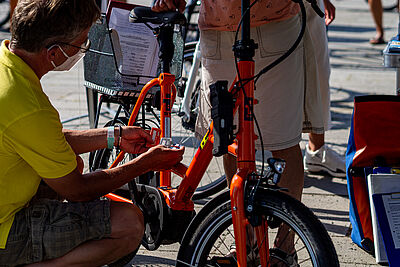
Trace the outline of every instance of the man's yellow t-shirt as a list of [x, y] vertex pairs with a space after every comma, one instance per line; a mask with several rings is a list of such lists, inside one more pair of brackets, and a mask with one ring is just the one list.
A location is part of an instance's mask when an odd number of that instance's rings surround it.
[[25, 207], [37, 191], [41, 178], [57, 178], [67, 175], [77, 167], [76, 156], [67, 142], [62, 132], [62, 126], [59, 115], [42, 89], [39, 79], [32, 69], [20, 58], [8, 50], [9, 40], [2, 42], [0, 50], [0, 249], [5, 247], [8, 235], [16, 212]]

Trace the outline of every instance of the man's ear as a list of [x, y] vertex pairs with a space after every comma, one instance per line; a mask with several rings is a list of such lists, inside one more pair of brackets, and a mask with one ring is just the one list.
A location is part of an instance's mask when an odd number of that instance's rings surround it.
[[54, 61], [56, 57], [56, 52], [58, 48], [57, 46], [53, 46], [49, 49], [45, 48], [44, 52], [47, 54], [47, 59], [50, 61]]

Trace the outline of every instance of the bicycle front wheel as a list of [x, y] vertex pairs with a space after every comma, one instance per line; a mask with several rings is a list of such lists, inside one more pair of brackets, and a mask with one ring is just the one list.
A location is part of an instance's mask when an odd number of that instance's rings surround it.
[[[269, 244], [270, 266], [317, 266], [322, 267], [339, 266], [335, 249], [324, 227], [311, 211], [301, 203], [283, 193], [268, 190], [268, 194], [259, 196], [255, 206], [257, 212], [268, 225], [265, 235], [269, 239], [262, 241]], [[199, 225], [193, 232], [184, 234], [189, 237], [183, 240], [177, 259], [177, 266], [237, 266], [235, 252], [230, 199], [227, 199], [223, 204], [219, 204]], [[260, 266], [257, 245], [247, 245], [247, 266]], [[279, 233], [282, 229], [286, 229], [293, 245], [290, 252], [278, 247], [277, 243], [281, 243], [285, 240]], [[248, 244], [253, 243], [248, 240]]]

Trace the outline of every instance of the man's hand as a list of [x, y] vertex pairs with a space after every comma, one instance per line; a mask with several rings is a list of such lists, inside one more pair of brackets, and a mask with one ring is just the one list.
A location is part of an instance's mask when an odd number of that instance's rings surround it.
[[335, 6], [328, 0], [324, 0], [325, 12], [325, 22], [326, 26], [327, 26], [332, 23], [335, 18]]
[[159, 12], [171, 11], [175, 11], [178, 9], [179, 12], [183, 13], [184, 10], [186, 5], [186, 1], [184, 0], [156, 0], [152, 8], [152, 11]]
[[142, 128], [134, 126], [125, 126], [123, 127], [122, 128], [122, 137], [120, 147], [123, 151], [128, 153], [135, 154], [139, 154], [144, 152], [148, 150], [148, 147], [146, 147], [146, 143], [152, 145], [153, 141], [149, 133], [142, 129]]
[[172, 148], [168, 148], [162, 145], [158, 145], [151, 148], [145, 153], [141, 155], [143, 161], [147, 161], [152, 162], [152, 170], [159, 171], [172, 169], [171, 168], [175, 165], [181, 161], [182, 161], [184, 152], [184, 147], [176, 148], [177, 149]]

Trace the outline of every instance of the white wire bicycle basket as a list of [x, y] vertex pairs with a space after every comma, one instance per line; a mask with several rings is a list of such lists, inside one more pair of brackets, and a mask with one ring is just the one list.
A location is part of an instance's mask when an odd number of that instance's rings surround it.
[[[142, 37], [132, 36], [128, 36], [124, 33], [119, 33], [111, 27], [104, 14], [92, 27], [89, 32], [89, 38], [91, 42], [91, 47], [84, 57], [84, 83], [85, 87], [95, 90], [103, 94], [120, 97], [132, 97], [137, 98], [141, 90], [146, 83], [160, 74], [160, 63], [158, 59], [158, 45], [155, 35], [150, 36], [147, 31], [147, 37], [148, 43], [141, 42]], [[176, 85], [181, 77], [184, 45], [180, 25], [175, 25], [173, 38], [174, 44], [174, 54], [171, 66], [171, 74], [175, 75], [175, 83]], [[129, 27], [136, 28], [135, 32], [142, 33], [148, 27], [141, 23], [129, 23], [126, 17], [127, 22], [123, 27]], [[155, 86], [148, 93], [146, 97], [152, 97], [160, 87]], [[144, 46], [149, 46], [153, 44], [150, 48]]]

